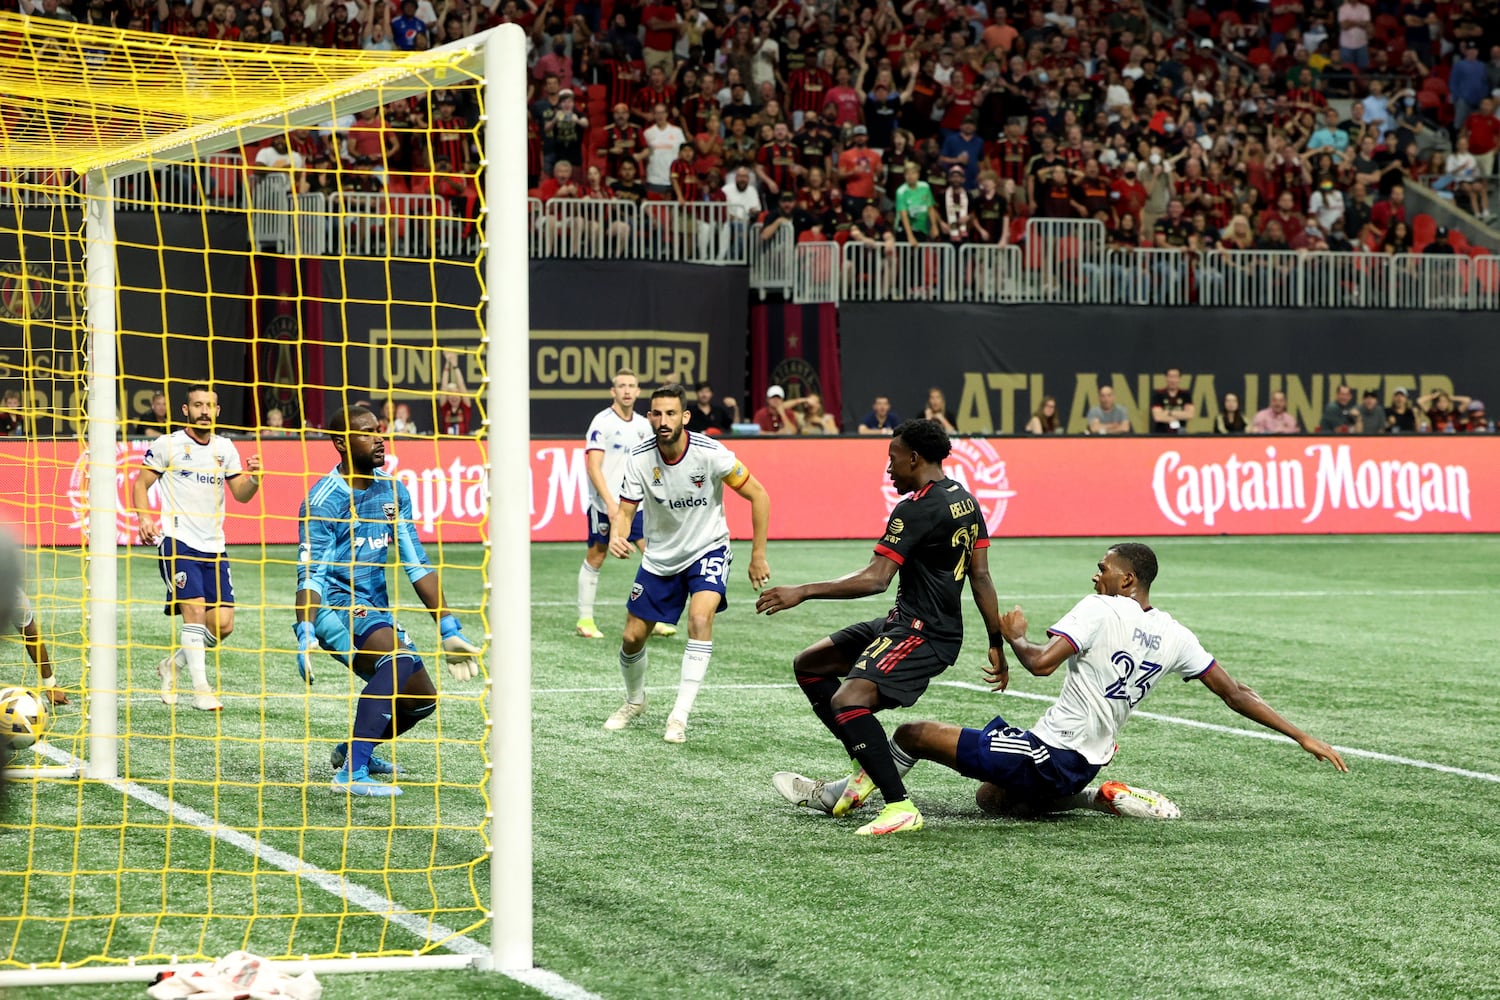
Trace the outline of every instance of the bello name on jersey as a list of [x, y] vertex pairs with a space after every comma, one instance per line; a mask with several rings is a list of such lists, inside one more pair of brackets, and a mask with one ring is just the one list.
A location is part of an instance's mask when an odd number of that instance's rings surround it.
[[409, 492], [403, 484], [383, 470], [375, 470], [371, 487], [355, 491], [337, 468], [318, 481], [299, 510], [299, 548], [298, 589], [317, 593], [322, 604], [338, 611], [358, 644], [360, 636], [378, 626], [393, 625], [385, 574], [392, 550], [398, 553], [399, 564], [413, 584], [434, 571], [416, 532]]

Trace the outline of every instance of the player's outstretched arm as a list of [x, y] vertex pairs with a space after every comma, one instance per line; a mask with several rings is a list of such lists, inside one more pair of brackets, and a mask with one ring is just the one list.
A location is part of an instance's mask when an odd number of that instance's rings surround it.
[[767, 556], [767, 546], [770, 512], [769, 494], [753, 475], [747, 475], [744, 481], [733, 487], [738, 494], [750, 502], [752, 510], [752, 547], [749, 570], [749, 577], [753, 588], [758, 590], [771, 580]]
[[858, 571], [834, 580], [795, 586], [780, 586], [767, 589], [757, 598], [756, 613], [772, 614], [791, 609], [808, 599], [824, 599], [843, 600], [871, 596], [885, 592], [899, 567], [895, 561], [877, 552], [867, 566]]
[[1338, 752], [1330, 745], [1304, 732], [1280, 715], [1251, 688], [1229, 676], [1222, 666], [1216, 663], [1198, 678], [1230, 708], [1239, 714], [1263, 726], [1288, 736], [1306, 751], [1319, 759], [1329, 761], [1338, 771], [1347, 772], [1349, 768]]
[[1004, 639], [998, 607], [998, 599], [988, 565], [988, 547], [975, 549], [971, 555], [968, 573], [969, 585], [975, 604], [981, 615], [987, 632], [989, 665], [985, 672], [991, 683], [1002, 692], [1008, 685], [1008, 666], [1004, 654]]
[[160, 539], [160, 523], [149, 507], [149, 491], [160, 477], [160, 473], [154, 469], [143, 467], [139, 471], [132, 485], [132, 505], [137, 518], [139, 536], [142, 542], [149, 545], [155, 545]]
[[1048, 676], [1077, 651], [1069, 640], [1062, 636], [1053, 636], [1045, 646], [1033, 643], [1025, 636], [1028, 624], [1020, 606], [1016, 605], [1013, 610], [1001, 616], [1000, 630], [1021, 664], [1028, 672], [1036, 676]]
[[311, 589], [299, 589], [296, 595], [294, 633], [298, 642], [297, 665], [298, 673], [306, 684], [312, 684], [315, 680], [312, 654], [318, 645], [315, 622], [321, 603], [321, 596], [319, 592]]
[[635, 547], [629, 540], [631, 526], [640, 501], [621, 497], [610, 521], [610, 535], [609, 550], [611, 554], [621, 559], [628, 558]]

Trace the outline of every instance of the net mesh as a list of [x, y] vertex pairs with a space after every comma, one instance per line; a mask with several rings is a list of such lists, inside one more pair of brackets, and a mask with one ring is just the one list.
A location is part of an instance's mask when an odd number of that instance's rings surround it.
[[[480, 251], [486, 215], [478, 181], [485, 96], [472, 54], [439, 50], [413, 55], [269, 49], [0, 16], [0, 392], [18, 391], [19, 434], [0, 440], [0, 477], [25, 489], [0, 495], [0, 518], [28, 544], [31, 600], [71, 705], [58, 709], [42, 744], [17, 756], [19, 768], [82, 766], [90, 713], [102, 702], [87, 665], [106, 651], [87, 648], [87, 531], [114, 531], [118, 542], [118, 782], [46, 777], [16, 785], [0, 822], [0, 969], [205, 958], [244, 948], [269, 957], [384, 955], [476, 947], [467, 935], [485, 921], [485, 681], [453, 682], [443, 670], [436, 625], [400, 571], [390, 577], [392, 608], [440, 690], [437, 713], [378, 752], [403, 768], [400, 799], [359, 799], [331, 789], [331, 750], [349, 737], [362, 680], [321, 652], [313, 686], [298, 679], [292, 631], [299, 503], [340, 458], [318, 429], [341, 407], [364, 401], [391, 423], [388, 467], [412, 493], [412, 519], [448, 601], [471, 638], [483, 638], [485, 483]], [[138, 543], [132, 484], [155, 437], [182, 427], [186, 391], [207, 382], [220, 402], [217, 431], [263, 465], [261, 490], [246, 503], [225, 498], [228, 573], [234, 590], [232, 626], [205, 658], [221, 711], [195, 711], [182, 669], [176, 706], [163, 705], [157, 666], [179, 648], [179, 620], [163, 614], [166, 589], [155, 549]], [[89, 381], [85, 215], [107, 193], [112, 196], [116, 287], [119, 515], [112, 525], [90, 509], [82, 422]], [[0, 651], [5, 683], [37, 681], [21, 645], [8, 642]]]

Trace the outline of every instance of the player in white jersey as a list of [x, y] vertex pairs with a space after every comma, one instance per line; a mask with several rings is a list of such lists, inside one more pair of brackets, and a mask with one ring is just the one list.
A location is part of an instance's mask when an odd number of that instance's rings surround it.
[[[255, 454], [243, 463], [233, 443], [213, 430], [219, 413], [216, 393], [208, 385], [189, 386], [181, 410], [187, 421], [184, 429], [153, 439], [131, 493], [142, 542], [158, 547], [160, 572], [168, 589], [164, 614], [182, 616], [178, 650], [157, 664], [163, 704], [176, 704], [176, 672], [186, 665], [194, 688], [192, 707], [209, 712], [223, 708], [207, 678], [206, 651], [217, 646], [234, 628], [234, 602], [224, 534], [226, 493], [242, 504], [253, 498], [260, 487], [260, 458]], [[149, 507], [149, 492], [155, 486], [160, 517]]]
[[[1035, 676], [1047, 676], [1066, 662], [1067, 674], [1059, 697], [1030, 731], [1014, 727], [998, 716], [981, 730], [934, 722], [905, 723], [893, 737], [908, 769], [918, 759], [934, 760], [982, 783], [976, 797], [981, 807], [993, 813], [1022, 814], [1082, 808], [1137, 817], [1176, 818], [1181, 812], [1161, 794], [1113, 780], [1088, 789], [1089, 782], [1114, 754], [1119, 731], [1134, 710], [1164, 677], [1199, 680], [1236, 712], [1297, 742], [1305, 751], [1345, 772], [1349, 769], [1335, 748], [1290, 724], [1249, 687], [1229, 676], [1190, 630], [1150, 603], [1149, 587], [1157, 574], [1157, 557], [1147, 545], [1132, 542], [1113, 545], [1098, 564], [1093, 595], [1082, 600], [1049, 630], [1046, 645], [1033, 644], [1026, 637], [1027, 622], [1019, 606], [1001, 618], [1001, 631], [1022, 665]], [[996, 690], [1004, 690], [1009, 680], [1004, 662], [984, 671]]]
[[[617, 489], [626, 459], [632, 450], [654, 437], [648, 420], [633, 409], [640, 390], [636, 374], [631, 369], [623, 368], [615, 373], [611, 386], [612, 405], [593, 417], [587, 433], [585, 454], [589, 488], [589, 506], [587, 510], [587, 551], [578, 575], [578, 619], [574, 634], [586, 638], [603, 639], [604, 635], [594, 622], [594, 608], [600, 571], [609, 549], [610, 524], [617, 507]], [[638, 510], [630, 526], [629, 540], [644, 550], [643, 515]], [[653, 634], [668, 636], [676, 634], [676, 628], [668, 622], [658, 622]]]
[[52, 705], [65, 705], [69, 703], [65, 692], [57, 687], [54, 667], [47, 647], [42, 639], [34, 611], [24, 591], [18, 587], [14, 596], [15, 602], [10, 613], [15, 626], [29, 657], [38, 669], [41, 688]]
[[646, 546], [630, 597], [619, 660], [626, 687], [626, 702], [603, 724], [606, 730], [623, 729], [645, 709], [646, 638], [655, 622], [675, 621], [687, 607], [689, 638], [682, 660], [679, 691], [663, 737], [669, 743], [685, 742], [687, 719], [711, 659], [713, 617], [727, 606], [726, 581], [731, 562], [730, 539], [723, 503], [724, 486], [728, 486], [751, 503], [753, 538], [748, 577], [757, 591], [771, 578], [765, 554], [771, 502], [765, 490], [728, 449], [712, 438], [686, 431], [685, 392], [679, 384], [659, 387], [652, 395], [649, 416], [655, 439], [631, 451], [620, 480], [618, 508], [611, 521], [610, 553], [622, 559], [631, 555], [630, 528], [637, 509], [644, 506]]

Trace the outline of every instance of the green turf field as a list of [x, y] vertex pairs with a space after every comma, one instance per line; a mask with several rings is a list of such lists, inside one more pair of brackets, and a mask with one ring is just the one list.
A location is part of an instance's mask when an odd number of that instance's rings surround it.
[[[884, 601], [810, 604], [770, 620], [755, 618], [742, 556], [685, 746], [662, 742], [682, 640], [652, 640], [646, 721], [616, 735], [599, 727], [621, 700], [614, 642], [572, 638], [578, 546], [533, 547], [536, 963], [602, 998], [797, 997], [1495, 997], [1500, 924], [1494, 815], [1500, 795], [1499, 648], [1494, 582], [1500, 538], [1486, 537], [1161, 540], [1154, 600], [1196, 631], [1209, 651], [1297, 724], [1347, 750], [1352, 773], [1341, 776], [1285, 741], [1259, 739], [1200, 684], [1161, 685], [1126, 728], [1110, 776], [1164, 791], [1183, 808], [1182, 821], [1155, 824], [1085, 813], [1029, 823], [986, 818], [974, 807], [972, 783], [927, 764], [907, 779], [928, 823], [924, 832], [892, 838], [854, 838], [859, 823], [793, 811], [768, 786], [776, 769], [834, 776], [847, 764], [789, 679], [791, 654], [836, 627], [884, 612]], [[438, 726], [419, 727], [397, 752], [409, 794], [391, 802], [350, 802], [326, 789], [328, 745], [348, 726], [348, 674], [328, 659], [309, 699], [292, 667], [290, 552], [234, 569], [241, 607], [237, 630], [218, 660], [227, 709], [219, 718], [157, 703], [153, 667], [166, 640], [153, 564], [133, 560], [122, 632], [132, 684], [126, 714], [129, 777], [248, 836], [485, 943], [478, 907], [484, 903], [479, 686], [446, 692]], [[52, 782], [18, 786], [0, 844], [0, 958], [36, 960], [108, 954], [221, 953], [243, 945], [264, 953], [417, 948], [421, 938], [330, 893], [105, 786]], [[990, 556], [1002, 603], [1025, 606], [1035, 636], [1086, 592], [1101, 541], [999, 541]], [[1062, 683], [1014, 671], [1011, 693], [996, 697], [978, 686], [983, 655], [973, 617], [967, 654], [913, 709], [884, 717], [982, 724], [998, 713], [1029, 726]], [[447, 973], [324, 977], [327, 998], [538, 996], [502, 977]], [[852, 542], [773, 544], [773, 582], [827, 578], [863, 566], [870, 546]], [[479, 603], [478, 550], [447, 546], [449, 596], [459, 606]], [[600, 626], [617, 633], [631, 570], [611, 562], [601, 582]], [[140, 997], [139, 985], [25, 990], [25, 997]], [[50, 592], [77, 593], [77, 564], [59, 556]], [[139, 915], [116, 922], [44, 920], [118, 910]], [[419, 646], [435, 645], [434, 626], [405, 613]], [[58, 718], [52, 744], [65, 750], [76, 713]], [[44, 596], [44, 620], [63, 635], [70, 626]], [[18, 671], [20, 647], [4, 644], [0, 671]]]

